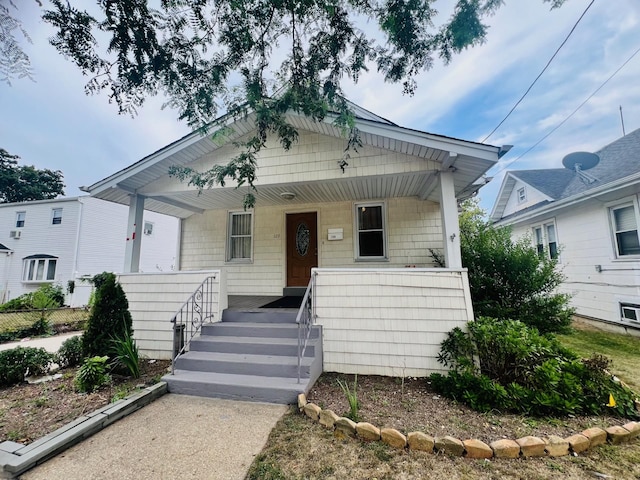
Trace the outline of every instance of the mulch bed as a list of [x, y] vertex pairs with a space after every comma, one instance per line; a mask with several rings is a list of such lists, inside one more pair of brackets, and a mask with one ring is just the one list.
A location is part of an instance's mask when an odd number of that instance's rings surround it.
[[[487, 443], [503, 438], [517, 439], [529, 435], [544, 437], [552, 434], [565, 437], [578, 433], [587, 428], [595, 426], [603, 428], [614, 425], [622, 425], [629, 421], [618, 417], [598, 416], [583, 416], [556, 418], [542, 418], [502, 413], [498, 404], [490, 413], [479, 413], [456, 401], [443, 397], [433, 390], [426, 379], [407, 378], [403, 380], [398, 378], [358, 375], [357, 380], [357, 390], [360, 407], [359, 413], [360, 421], [366, 421], [380, 428], [394, 428], [404, 433], [420, 431], [432, 436], [450, 435], [462, 440], [476, 438]], [[308, 401], [316, 403], [323, 409], [330, 409], [341, 416], [350, 411], [346, 397], [335, 380], [348, 381], [349, 388], [353, 388], [353, 376], [325, 372], [307, 395]]]
[[144, 360], [141, 364], [141, 377], [136, 379], [112, 374], [112, 384], [92, 393], [79, 393], [74, 390], [74, 380], [76, 368], [61, 370], [62, 378], [38, 384], [24, 383], [0, 389], [0, 441], [10, 440], [27, 444], [53, 431], [83, 415], [91, 412], [127, 395], [138, 387], [143, 387], [156, 383], [167, 371], [169, 361], [152, 361]]

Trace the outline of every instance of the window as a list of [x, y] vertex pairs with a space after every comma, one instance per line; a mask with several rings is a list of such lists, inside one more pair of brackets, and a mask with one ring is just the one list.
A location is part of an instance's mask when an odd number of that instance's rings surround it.
[[24, 212], [17, 212], [16, 215], [16, 228], [19, 228], [24, 227], [26, 216], [26, 212], [22, 211]]
[[619, 256], [640, 255], [640, 240], [638, 234], [636, 209], [634, 202], [616, 207], [610, 209], [612, 227], [615, 240], [616, 254]]
[[544, 255], [546, 251], [550, 258], [554, 259], [558, 258], [558, 246], [555, 227], [553, 222], [533, 227], [533, 232], [534, 240], [537, 250], [540, 255]]
[[357, 253], [357, 258], [362, 259], [382, 259], [386, 258], [385, 224], [384, 215], [384, 205], [380, 203], [374, 204], [357, 204], [356, 206]]
[[58, 225], [62, 223], [62, 215], [63, 209], [61, 208], [54, 208], [52, 211], [52, 225]]
[[153, 228], [154, 224], [150, 222], [144, 222], [144, 226], [143, 233], [146, 235], [152, 235], [153, 231]]
[[23, 282], [52, 282], [55, 278], [57, 263], [57, 258], [50, 255], [34, 255], [23, 258]]
[[518, 199], [518, 203], [522, 203], [526, 201], [526, 192], [525, 187], [522, 187], [517, 190]]
[[620, 303], [621, 315], [621, 319], [624, 321], [629, 321], [633, 322], [640, 323], [640, 305], [627, 303]]
[[229, 234], [228, 243], [228, 261], [251, 260], [252, 256], [252, 212], [231, 212], [229, 215], [229, 225], [228, 230]]

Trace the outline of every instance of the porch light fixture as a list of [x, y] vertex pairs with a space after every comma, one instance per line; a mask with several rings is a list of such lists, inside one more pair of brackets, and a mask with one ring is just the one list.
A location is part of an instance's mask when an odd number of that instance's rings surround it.
[[279, 195], [285, 200], [293, 200], [296, 196], [296, 194], [292, 192], [283, 192]]

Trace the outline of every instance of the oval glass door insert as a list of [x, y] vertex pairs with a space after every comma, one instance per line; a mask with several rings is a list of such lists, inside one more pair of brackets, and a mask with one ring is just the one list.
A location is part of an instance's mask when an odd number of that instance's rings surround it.
[[297, 228], [296, 235], [296, 249], [297, 253], [301, 256], [306, 256], [309, 250], [310, 236], [310, 231], [308, 226], [304, 223], [300, 223]]

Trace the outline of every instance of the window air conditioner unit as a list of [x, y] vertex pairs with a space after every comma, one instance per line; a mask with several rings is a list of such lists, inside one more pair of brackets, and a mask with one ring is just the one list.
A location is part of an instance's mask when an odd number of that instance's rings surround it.
[[10, 238], [13, 238], [18, 239], [21, 237], [22, 231], [20, 230], [12, 230], [14, 231], [10, 231]]

